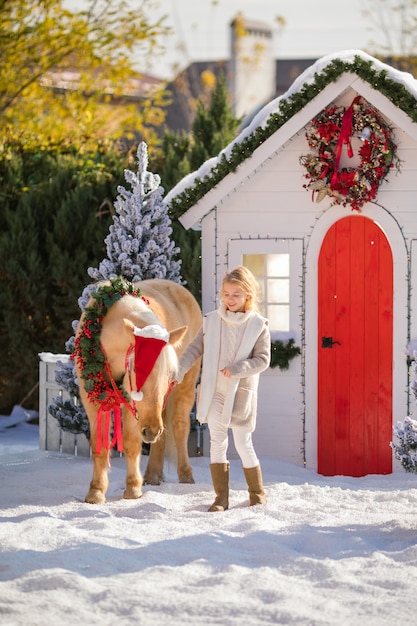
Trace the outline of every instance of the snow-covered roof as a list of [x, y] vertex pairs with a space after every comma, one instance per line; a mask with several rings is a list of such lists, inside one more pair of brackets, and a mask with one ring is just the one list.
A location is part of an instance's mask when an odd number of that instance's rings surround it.
[[358, 58], [369, 64], [375, 71], [383, 73], [392, 81], [400, 85], [408, 91], [413, 98], [417, 100], [417, 80], [409, 73], [398, 70], [359, 50], [347, 50], [327, 55], [321, 58], [299, 76], [285, 93], [271, 101], [258, 112], [247, 127], [215, 157], [209, 159], [201, 165], [199, 169], [187, 175], [173, 187], [165, 197], [164, 202], [169, 205], [175, 198], [195, 185], [196, 181], [201, 180], [210, 175], [214, 168], [229, 159], [236, 144], [241, 144], [260, 128], [265, 128], [272, 114], [280, 113], [280, 105], [309, 85], [313, 84], [317, 76], [321, 73], [330, 65], [336, 61], [340, 61], [344, 63], [352, 63]]

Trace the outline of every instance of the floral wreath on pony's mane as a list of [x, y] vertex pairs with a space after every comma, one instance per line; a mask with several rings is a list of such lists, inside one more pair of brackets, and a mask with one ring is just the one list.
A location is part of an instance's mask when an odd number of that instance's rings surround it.
[[[306, 132], [306, 137], [311, 153], [300, 157], [300, 164], [306, 168], [305, 178], [310, 181], [302, 186], [312, 192], [312, 200], [317, 192], [316, 202], [320, 202], [327, 195], [333, 198], [333, 204], [351, 205], [352, 209], [359, 211], [364, 204], [376, 198], [379, 187], [394, 164], [399, 169], [399, 160], [396, 154], [397, 147], [394, 142], [392, 130], [371, 105], [357, 96], [348, 108], [332, 105], [323, 109], [321, 113], [311, 121]], [[357, 136], [364, 142], [359, 150], [360, 163], [357, 168], [351, 167], [339, 168], [342, 149], [346, 144], [348, 156], [353, 157], [351, 141], [353, 136]]]
[[[104, 377], [106, 358], [100, 343], [101, 336], [102, 322], [110, 307], [125, 295], [129, 295], [142, 298], [148, 304], [147, 299], [142, 296], [141, 291], [123, 277], [110, 279], [110, 284], [101, 285], [90, 297], [95, 301], [85, 308], [81, 331], [76, 337], [71, 359], [76, 361], [80, 369], [80, 375], [84, 382], [89, 401], [103, 403], [113, 394], [113, 390]], [[124, 397], [124, 392], [119, 387], [120, 391]]]

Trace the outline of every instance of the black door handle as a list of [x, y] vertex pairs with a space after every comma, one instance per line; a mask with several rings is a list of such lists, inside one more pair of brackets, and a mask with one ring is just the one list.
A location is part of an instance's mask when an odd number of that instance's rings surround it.
[[331, 337], [322, 337], [322, 342], [321, 347], [324, 348], [331, 348], [336, 344], [340, 345], [342, 344], [338, 341], [333, 341], [333, 338]]

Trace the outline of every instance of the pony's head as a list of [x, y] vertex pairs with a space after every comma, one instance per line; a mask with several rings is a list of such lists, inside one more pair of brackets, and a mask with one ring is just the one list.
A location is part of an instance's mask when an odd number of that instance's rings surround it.
[[141, 328], [137, 327], [128, 319], [123, 320], [125, 331], [129, 337], [129, 342], [131, 346], [129, 361], [129, 370], [126, 374], [124, 387], [130, 392], [131, 398], [136, 406], [136, 412], [141, 438], [146, 443], [153, 443], [160, 437], [164, 430], [163, 417], [163, 411], [170, 388], [171, 381], [175, 380], [178, 367], [178, 358], [174, 348], [182, 339], [187, 331], [187, 325], [168, 332], [164, 327], [157, 324], [151, 324]]

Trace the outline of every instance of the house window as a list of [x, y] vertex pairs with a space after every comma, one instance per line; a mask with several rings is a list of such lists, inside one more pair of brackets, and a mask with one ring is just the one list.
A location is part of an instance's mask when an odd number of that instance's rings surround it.
[[259, 283], [261, 296], [259, 304], [260, 311], [269, 321], [271, 330], [285, 332], [290, 330], [290, 257], [289, 253], [280, 253], [276, 254], [243, 254], [243, 265], [252, 271]]
[[298, 342], [300, 341], [302, 304], [303, 244], [302, 239], [264, 238], [251, 236], [251, 238], [229, 239], [228, 244], [228, 269], [241, 265], [248, 267], [258, 280], [261, 288], [261, 298], [260, 307], [261, 313], [269, 320], [271, 335], [274, 339], [286, 339], [293, 338]]

